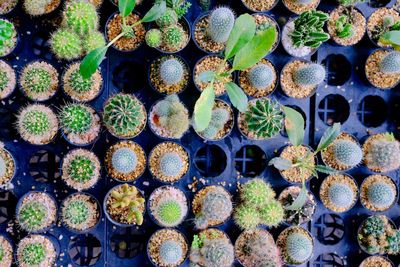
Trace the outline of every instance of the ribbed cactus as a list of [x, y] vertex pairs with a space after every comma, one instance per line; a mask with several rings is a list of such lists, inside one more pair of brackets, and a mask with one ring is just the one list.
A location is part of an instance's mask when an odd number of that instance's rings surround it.
[[29, 64], [24, 67], [20, 80], [21, 85], [23, 89], [27, 96], [31, 98], [35, 98], [37, 94], [39, 94], [47, 92], [51, 92], [53, 89], [52, 77], [53, 73], [53, 69], [55, 70], [52, 66], [44, 62], [39, 62], [41, 63], [37, 63]]
[[223, 108], [217, 108], [212, 110], [212, 115], [211, 120], [207, 128], [203, 131], [201, 133], [205, 138], [210, 139], [215, 139], [219, 131], [222, 130], [230, 118], [230, 113], [227, 109]]
[[110, 194], [115, 200], [111, 203], [111, 208], [128, 208], [128, 213], [125, 218], [127, 222], [131, 223], [135, 223], [137, 225], [142, 225], [143, 221], [143, 214], [140, 209], [140, 207], [145, 201], [144, 197], [139, 196], [137, 188], [135, 186], [131, 186], [127, 184], [124, 184], [112, 190]]
[[162, 31], [163, 38], [163, 42], [166, 47], [170, 49], [176, 50], [178, 46], [179, 47], [183, 47], [182, 46], [186, 40], [186, 38], [185, 33], [181, 26], [177, 25], [173, 25], [166, 28]]
[[23, 5], [23, 7], [25, 11], [28, 15], [34, 16], [38, 16], [46, 14], [48, 12], [47, 9], [49, 5], [54, 1], [52, 0], [24, 0]]
[[231, 266], [234, 260], [234, 255], [233, 246], [229, 242], [224, 239], [214, 239], [206, 242], [200, 250], [201, 255], [203, 256], [204, 262], [204, 266], [217, 266], [224, 267]]
[[326, 74], [325, 69], [322, 65], [313, 63], [312, 63], [305, 66], [300, 67], [294, 72], [293, 77], [295, 83], [302, 86], [314, 86], [318, 85], [324, 81]]
[[235, 20], [235, 16], [231, 9], [226, 7], [219, 7], [212, 11], [209, 17], [208, 34], [211, 39], [215, 42], [220, 43], [225, 43], [228, 39], [231, 31], [234, 25]]
[[27, 266], [39, 266], [43, 264], [48, 264], [45, 261], [47, 255], [46, 250], [45, 244], [37, 242], [33, 243], [31, 243], [24, 246], [20, 254], [21, 256], [20, 260], [22, 264], [26, 265]]
[[325, 42], [331, 38], [329, 34], [324, 32], [324, 26], [325, 22], [329, 19], [329, 15], [323, 12], [314, 10], [311, 10], [304, 12], [298, 17], [294, 20], [295, 30], [290, 34], [294, 47], [298, 48], [304, 46], [314, 49], [318, 48], [323, 42]]
[[312, 240], [309, 239], [305, 234], [299, 233], [294, 232], [289, 234], [286, 239], [286, 252], [290, 260], [291, 260], [295, 263], [302, 263], [308, 260], [311, 255], [312, 255], [313, 251], [313, 245]]
[[239, 205], [239, 206], [235, 208], [234, 218], [235, 222], [240, 228], [245, 230], [249, 229], [253, 229], [257, 227], [261, 222], [261, 220], [259, 212], [256, 208], [250, 207], [243, 205]]
[[160, 159], [160, 164], [159, 168], [161, 173], [166, 176], [174, 177], [179, 175], [184, 165], [183, 159], [181, 157], [178, 153], [174, 152], [170, 152], [163, 154]]
[[177, 24], [178, 22], [178, 16], [174, 9], [168, 7], [162, 16], [156, 20], [156, 25], [157, 23], [158, 27], [163, 28], [173, 25]]
[[79, 68], [78, 68], [72, 72], [68, 80], [68, 82], [72, 89], [78, 93], [85, 93], [90, 91], [92, 87], [93, 82], [92, 78], [86, 79], [84, 79], [80, 73]]
[[274, 79], [274, 72], [271, 67], [265, 64], [259, 64], [254, 67], [250, 69], [250, 70], [247, 74], [247, 78], [251, 85], [252, 86], [259, 90], [261, 90], [265, 89], [272, 84], [272, 83]]
[[89, 181], [94, 178], [95, 170], [96, 167], [94, 162], [88, 157], [83, 155], [76, 155], [71, 161], [68, 167], [68, 171], [67, 171], [69, 176], [73, 180], [80, 183], [84, 183]]
[[400, 163], [398, 155], [400, 155], [400, 145], [398, 141], [394, 137], [392, 134], [387, 133], [384, 136], [374, 140], [371, 142], [369, 151], [366, 151], [366, 162], [367, 166], [376, 169], [381, 172], [386, 172], [394, 170], [400, 167]]
[[57, 58], [61, 59], [70, 60], [76, 59], [82, 56], [83, 52], [83, 48], [81, 40], [79, 35], [68, 29], [61, 28], [51, 35], [50, 43], [51, 49]]
[[260, 213], [261, 219], [263, 224], [270, 227], [274, 227], [276, 226], [283, 221], [284, 213], [284, 209], [282, 205], [279, 201], [275, 200], [271, 200], [260, 209]]
[[352, 141], [348, 140], [337, 140], [337, 141], [333, 143], [333, 155], [337, 162], [341, 164], [349, 167], [353, 167], [357, 165], [361, 162], [363, 155], [362, 150], [358, 144]]
[[91, 212], [90, 209], [91, 207], [86, 203], [88, 202], [79, 199], [75, 199], [68, 202], [68, 204], [63, 210], [63, 220], [66, 221], [67, 225], [78, 225], [83, 223], [88, 220], [89, 217]]
[[381, 208], [383, 208], [391, 206], [395, 200], [396, 196], [396, 192], [395, 192], [390, 184], [383, 182], [378, 182], [380, 181], [372, 183], [368, 186], [367, 193], [368, 201], [374, 206]]
[[20, 125], [19, 129], [24, 131], [20, 133], [24, 136], [24, 132], [25, 132], [29, 135], [39, 136], [44, 134], [50, 130], [50, 119], [48, 115], [45, 111], [35, 109], [35, 106], [27, 106], [30, 107], [29, 109], [19, 121], [19, 125]]
[[160, 202], [156, 207], [155, 216], [160, 223], [161, 224], [165, 227], [171, 227], [175, 226], [181, 222], [183, 216], [184, 216], [182, 208], [182, 203], [181, 203], [177, 200], [170, 198], [169, 198], [165, 200], [161, 200], [161, 204]]
[[17, 216], [18, 222], [21, 228], [29, 232], [34, 231], [40, 230], [46, 222], [47, 218], [47, 209], [45, 203], [35, 200], [31, 200], [22, 206], [18, 212]]
[[99, 21], [99, 17], [96, 10], [96, 7], [92, 4], [86, 1], [80, 0], [70, 1], [66, 6], [63, 17], [64, 19], [64, 24], [69, 28], [82, 37], [85, 37], [98, 28]]
[[116, 171], [124, 174], [128, 174], [134, 171], [138, 163], [138, 159], [136, 154], [132, 149], [125, 147], [123, 147], [118, 149], [113, 153], [111, 161], [112, 161], [112, 166], [115, 170]]
[[65, 106], [62, 108], [59, 116], [61, 125], [66, 131], [76, 134], [81, 134], [85, 133], [90, 130], [92, 124], [93, 118], [91, 108], [85, 105], [81, 104], [74, 103]]
[[184, 72], [184, 68], [182, 62], [179, 60], [175, 58], [171, 58], [164, 61], [160, 64], [159, 73], [161, 79], [165, 84], [170, 85], [176, 84], [182, 81], [183, 76]]
[[350, 186], [346, 184], [337, 182], [331, 185], [328, 190], [328, 201], [334, 205], [337, 206], [341, 208], [347, 208], [353, 203], [354, 199], [354, 193]]
[[145, 40], [146, 44], [151, 47], [155, 48], [159, 47], [162, 43], [163, 38], [162, 33], [159, 29], [151, 29], [146, 33]]
[[240, 196], [243, 201], [246, 205], [251, 207], [260, 208], [270, 201], [275, 198], [275, 193], [271, 186], [263, 180], [259, 178], [255, 178], [248, 182], [243, 185], [240, 191]]
[[166, 241], [162, 241], [162, 243], [159, 248], [159, 252], [160, 260], [164, 265], [169, 266], [174, 266], [178, 264], [182, 258], [183, 256], [183, 250], [181, 245], [178, 241], [172, 240], [164, 240]]
[[382, 59], [380, 63], [380, 71], [386, 74], [400, 74], [400, 51], [392, 51], [384, 57]]
[[106, 45], [105, 39], [102, 33], [98, 31], [92, 31], [90, 34], [86, 35], [84, 40], [83, 41], [83, 48], [85, 53], [87, 54], [91, 52], [93, 50], [97, 48], [102, 47]]

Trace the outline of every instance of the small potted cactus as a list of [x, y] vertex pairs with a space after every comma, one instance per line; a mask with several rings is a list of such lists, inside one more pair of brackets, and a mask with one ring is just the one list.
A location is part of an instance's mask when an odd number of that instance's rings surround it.
[[183, 147], [176, 143], [172, 142], [163, 142], [154, 147], [149, 156], [148, 163], [150, 171], [154, 178], [164, 183], [173, 183], [178, 181], [188, 172], [189, 166], [189, 154]]
[[44, 61], [34, 61], [26, 65], [25, 65], [20, 76], [19, 81], [20, 87], [23, 94], [28, 98], [33, 101], [44, 101], [48, 100], [53, 97], [56, 93], [58, 89], [59, 81], [59, 74], [57, 70], [50, 64]]
[[62, 174], [61, 178], [68, 186], [78, 191], [87, 190], [95, 185], [101, 177], [100, 171], [101, 169], [101, 165], [99, 160], [97, 156], [92, 152], [88, 150], [84, 149], [75, 149], [70, 151], [65, 155], [63, 159], [61, 168]]
[[196, 132], [199, 136], [206, 140], [215, 141], [221, 140], [230, 134], [233, 128], [234, 124], [234, 116], [233, 111], [229, 104], [222, 100], [216, 99], [214, 103], [214, 108], [213, 106], [211, 120], [207, 128], [202, 131], [198, 131], [195, 124], [193, 125]]
[[307, 98], [313, 95], [316, 91], [319, 85], [324, 81], [326, 74], [325, 67], [317, 63], [313, 63], [305, 60], [292, 60], [286, 64], [282, 70], [280, 82], [281, 82], [281, 87], [284, 93], [288, 96], [292, 98]]
[[63, 75], [62, 80], [63, 86], [62, 86], [64, 93], [74, 101], [81, 102], [87, 102], [92, 100], [96, 98], [101, 92], [103, 85], [103, 78], [101, 73], [98, 68], [90, 78], [84, 79], [80, 73], [79, 68], [80, 64], [76, 62], [70, 65], [66, 70]]
[[247, 95], [257, 98], [267, 96], [273, 93], [278, 83], [278, 78], [277, 71], [275, 67], [272, 62], [266, 59], [262, 59], [261, 61], [254, 66], [239, 73], [239, 85]]
[[146, 124], [146, 120], [147, 116], [146, 111], [144, 106], [135, 96], [121, 93], [119, 93], [109, 98], [106, 102], [103, 109], [103, 122], [106, 127], [111, 134], [119, 138], [125, 139], [132, 138], [140, 134], [144, 128]]
[[18, 3], [18, 0], [7, 0], [9, 1], [4, 1], [1, 3], [0, 4], [0, 15], [2, 15], [2, 16], [10, 13], [14, 10]]
[[0, 186], [4, 186], [8, 184], [13, 178], [15, 174], [16, 170], [16, 164], [15, 160], [13, 156], [9, 151], [5, 149], [4, 144], [0, 142]]
[[359, 266], [360, 267], [377, 267], [375, 266], [384, 267], [394, 267], [394, 265], [388, 258], [381, 256], [370, 256], [363, 260]]
[[45, 15], [50, 13], [57, 9], [60, 5], [61, 4], [61, 0], [23, 0], [23, 8], [26, 13], [31, 16], [34, 17]]
[[125, 182], [129, 182], [134, 181], [143, 174], [146, 166], [146, 156], [144, 151], [142, 147], [136, 143], [132, 141], [120, 141], [109, 148], [106, 153], [105, 158], [105, 165], [107, 169], [109, 177], [110, 176], [118, 181]]
[[13, 247], [9, 240], [4, 236], [2, 235], [0, 235], [0, 266], [5, 267], [11, 267], [11, 266], [13, 262]]
[[375, 212], [385, 211], [389, 209], [394, 206], [397, 201], [398, 197], [398, 192], [396, 184], [390, 177], [382, 175], [377, 174], [366, 177], [361, 185], [360, 192], [360, 199], [363, 206], [369, 210]]
[[216, 266], [223, 267], [231, 267], [234, 261], [234, 248], [228, 236], [222, 231], [214, 228], [210, 228], [202, 231], [198, 234], [194, 235], [192, 243], [190, 249], [190, 255], [189, 257], [191, 266], [212, 267]]
[[400, 162], [398, 159], [398, 155], [400, 155], [400, 142], [396, 140], [392, 133], [381, 133], [370, 136], [363, 144], [364, 158], [364, 164], [372, 171], [381, 173], [386, 172], [394, 171], [400, 167]]
[[389, 37], [391, 32], [400, 30], [400, 14], [396, 9], [387, 7], [383, 7], [376, 10], [372, 13], [368, 19], [367, 26], [367, 33], [371, 41], [376, 45], [380, 47], [392, 48], [394, 46], [390, 41]]
[[243, 135], [249, 139], [254, 140], [265, 140], [276, 136], [283, 128], [284, 120], [284, 116], [283, 112], [282, 107], [277, 101], [269, 98], [261, 98], [249, 101], [248, 108], [246, 112], [240, 112], [238, 116], [238, 126], [240, 131]]
[[2, 100], [8, 97], [13, 93], [16, 86], [16, 76], [15, 71], [7, 62], [0, 60], [0, 100]]
[[57, 206], [55, 201], [53, 197], [46, 193], [42, 192], [34, 191], [30, 191], [20, 198], [18, 202], [16, 212], [16, 216], [18, 224], [23, 230], [27, 232], [32, 233], [44, 232], [56, 223], [57, 217]]
[[100, 221], [101, 213], [100, 205], [95, 197], [89, 194], [85, 193], [75, 193], [70, 195], [64, 199], [61, 205], [61, 220], [64, 226], [68, 229], [74, 232], [79, 233], [87, 232], [95, 228]]
[[15, 49], [17, 45], [18, 41], [18, 34], [15, 26], [13, 23], [6, 19], [2, 18], [1, 20], [0, 18], [0, 36], [2, 40], [2, 41], [0, 45], [0, 57], [4, 57], [10, 55]]
[[35, 266], [48, 267], [55, 266], [59, 249], [55, 239], [44, 235], [36, 235], [38, 234], [25, 237], [19, 242], [16, 253], [16, 259], [19, 267], [30, 267]]
[[235, 222], [240, 228], [245, 230], [254, 229], [261, 225], [265, 225], [269, 227], [273, 227], [277, 226], [282, 222], [284, 214], [283, 206], [275, 198], [275, 192], [270, 185], [260, 178], [255, 178], [240, 187], [239, 191], [240, 201], [234, 211], [234, 218]]
[[378, 49], [371, 53], [368, 58], [365, 64], [365, 70], [366, 76], [369, 82], [375, 87], [379, 89], [390, 89], [395, 87], [400, 81], [400, 51], [393, 51]]
[[175, 227], [182, 223], [186, 217], [188, 213], [188, 202], [187, 198], [183, 192], [179, 189], [175, 187], [171, 186], [163, 186], [154, 190], [150, 196], [148, 200], [148, 207], [149, 213], [156, 224], [162, 227]]
[[126, 227], [138, 225], [139, 226], [143, 224], [143, 218], [145, 210], [145, 200], [143, 195], [135, 186], [127, 184], [122, 184], [114, 187], [109, 191], [104, 199], [103, 208], [105, 212], [108, 219], [113, 223], [119, 226]]
[[150, 260], [154, 266], [163, 267], [161, 266], [175, 267], [180, 266], [185, 260], [187, 256], [189, 248], [188, 244], [185, 237], [182, 233], [177, 230], [176, 229], [161, 229], [152, 234], [148, 242], [147, 247], [147, 253]]
[[363, 153], [359, 143], [357, 139], [352, 135], [343, 131], [330, 145], [321, 152], [321, 157], [325, 165], [339, 171], [346, 171], [351, 169], [357, 166], [361, 163], [363, 157]]
[[283, 0], [283, 3], [288, 10], [298, 15], [304, 12], [309, 11], [316, 10], [320, 2], [320, 0]]
[[221, 6], [208, 13], [202, 14], [197, 18], [193, 25], [193, 39], [198, 48], [202, 50], [207, 53], [218, 53], [224, 50], [230, 34], [234, 26], [235, 20], [235, 16], [233, 12], [229, 7]]
[[276, 267], [282, 267], [282, 261], [280, 256], [280, 252], [272, 236], [268, 231], [261, 229], [255, 229], [253, 230], [247, 230], [241, 233], [237, 239], [235, 243], [235, 255], [239, 262], [245, 267], [257, 267], [264, 266], [265, 264]]
[[72, 60], [79, 59], [84, 53], [81, 40], [78, 34], [71, 30], [67, 28], [61, 28], [51, 34], [50, 44], [51, 52], [55, 55], [57, 59], [70, 61]]
[[241, 1], [246, 8], [253, 12], [265, 12], [269, 11], [273, 8], [275, 7], [278, 2], [277, 0], [260, 1], [246, 0], [241, 0]]
[[158, 136], [162, 138], [171, 139], [180, 139], [188, 131], [189, 125], [189, 113], [186, 107], [180, 100], [178, 96], [174, 94], [175, 95], [168, 95], [163, 99], [155, 103], [150, 110], [149, 115], [149, 121], [150, 129]]
[[181, 93], [187, 86], [189, 82], [189, 67], [187, 63], [181, 57], [174, 55], [164, 56], [158, 58], [151, 63], [149, 73], [149, 78], [151, 86], [159, 93], [168, 94], [174, 94]]
[[50, 107], [40, 104], [31, 104], [21, 109], [17, 116], [16, 128], [22, 139], [34, 145], [44, 145], [49, 143], [53, 141], [58, 131], [59, 125], [58, 119], [56, 115]]
[[229, 192], [221, 186], [207, 186], [203, 188], [195, 194], [192, 204], [193, 212], [195, 216], [194, 223], [196, 229], [202, 230], [211, 227], [219, 225], [224, 223], [228, 220], [232, 213], [233, 209], [232, 198]]
[[354, 206], [358, 199], [358, 186], [354, 179], [348, 175], [342, 174], [333, 174], [326, 177], [322, 183], [320, 187], [320, 198], [325, 207], [332, 211], [340, 213], [345, 212], [349, 210]]
[[[325, 13], [320, 11], [313, 10], [304, 12], [298, 17], [293, 20], [289, 20], [287, 24], [284, 27], [282, 33], [282, 44], [287, 53], [292, 56], [297, 57], [305, 57], [310, 55], [314, 53], [323, 43], [327, 41], [330, 37], [328, 33], [324, 32], [324, 23], [328, 20], [329, 16]], [[291, 2], [296, 2], [293, 0], [287, 0]]]
[[287, 223], [291, 225], [300, 225], [308, 222], [312, 219], [314, 214], [316, 210], [317, 204], [314, 196], [309, 190], [307, 193], [305, 203], [299, 207], [294, 207], [295, 201], [301, 193], [301, 187], [297, 186], [289, 186], [282, 191], [279, 195], [278, 200], [284, 208], [284, 216], [283, 220]]
[[79, 146], [83, 146], [88, 145], [94, 143], [100, 134], [101, 128], [101, 124], [99, 116], [94, 109], [89, 106], [83, 104], [75, 103], [71, 103], [73, 104], [68, 104], [62, 107], [59, 115], [59, 119], [64, 138], [72, 144]]
[[283, 260], [285, 264], [292, 265], [299, 265], [309, 261], [312, 256], [314, 248], [314, 241], [312, 235], [305, 229], [298, 226], [293, 226], [288, 228], [287, 228], [280, 233], [277, 239], [277, 245], [281, 251]]

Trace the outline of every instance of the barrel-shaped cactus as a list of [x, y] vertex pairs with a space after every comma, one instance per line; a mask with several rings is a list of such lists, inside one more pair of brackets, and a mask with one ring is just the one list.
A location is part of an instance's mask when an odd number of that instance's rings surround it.
[[176, 12], [173, 8], [169, 8], [169, 6], [165, 11], [163, 15], [156, 20], [156, 23], [158, 27], [162, 28], [177, 24], [178, 20], [178, 16]]
[[380, 182], [378, 181], [369, 185], [367, 192], [368, 201], [374, 206], [379, 208], [383, 208], [391, 206], [395, 200], [396, 194], [395, 190], [393, 188], [390, 184], [384, 182]]
[[181, 46], [186, 42], [186, 38], [185, 34], [186, 34], [180, 25], [171, 25], [163, 30], [162, 32], [163, 38], [163, 42], [166, 47], [170, 49], [176, 50], [177, 47], [183, 47]]
[[339, 140], [333, 143], [333, 155], [337, 162], [341, 164], [349, 167], [353, 167], [357, 165], [361, 162], [363, 155], [361, 147], [356, 143], [349, 140]]
[[79, 0], [74, 1], [70, 1], [68, 2], [64, 11], [64, 24], [73, 31], [77, 34], [82, 37], [86, 37], [90, 33], [98, 28], [99, 21], [99, 17], [97, 13], [96, 8], [94, 5], [87, 1]]
[[243, 185], [240, 191], [240, 196], [246, 205], [257, 208], [261, 208], [275, 197], [275, 193], [271, 186], [263, 180], [259, 178], [255, 178], [248, 182]]
[[162, 43], [163, 38], [162, 33], [159, 29], [152, 29], [147, 32], [145, 37], [145, 41], [147, 45], [154, 48], [159, 47]]
[[183, 250], [181, 245], [178, 241], [174, 240], [164, 240], [166, 241], [162, 241], [162, 243], [159, 248], [159, 252], [160, 260], [164, 265], [169, 266], [174, 266], [180, 262], [183, 256]]
[[87, 132], [91, 127], [93, 118], [91, 108], [85, 105], [81, 104], [74, 103], [64, 106], [62, 109], [59, 116], [61, 125], [66, 131], [77, 134], [82, 134]]
[[252, 86], [260, 90], [266, 89], [267, 87], [271, 85], [274, 79], [274, 72], [271, 67], [265, 64], [258, 64], [250, 70], [247, 74], [247, 78], [251, 85]]
[[219, 43], [225, 43], [228, 39], [231, 31], [234, 25], [235, 20], [235, 16], [231, 9], [226, 7], [219, 7], [212, 11], [209, 16], [208, 35], [214, 42]]
[[71, 60], [79, 58], [83, 52], [83, 48], [81, 40], [79, 35], [68, 29], [62, 28], [52, 34], [50, 41], [51, 48], [56, 57], [60, 59]]
[[222, 128], [223, 130], [223, 128], [230, 118], [230, 113], [227, 109], [221, 108], [215, 108], [217, 109], [213, 109], [212, 114], [211, 120], [208, 126], [205, 130], [201, 132], [202, 136], [208, 139], [214, 139], [217, 135]]
[[261, 219], [262, 224], [266, 225], [270, 227], [274, 227], [276, 226], [283, 221], [284, 213], [284, 209], [282, 205], [279, 201], [275, 200], [271, 200], [260, 209], [260, 213]]
[[181, 222], [183, 216], [185, 215], [182, 208], [182, 203], [181, 203], [177, 200], [171, 198], [167, 198], [169, 199], [163, 200], [159, 203], [155, 209], [156, 217], [159, 222], [165, 227], [171, 227], [175, 226]]
[[178, 153], [174, 152], [168, 152], [161, 156], [160, 160], [160, 164], [159, 168], [161, 173], [166, 176], [174, 177], [179, 175], [184, 165], [183, 159], [181, 157]]
[[400, 74], [400, 51], [392, 51], [382, 58], [381, 62], [380, 63], [380, 71], [386, 74]]
[[313, 251], [313, 244], [309, 237], [302, 233], [295, 232], [289, 234], [286, 239], [286, 252], [289, 258], [289, 259], [293, 261], [293, 263], [302, 263], [308, 260], [311, 255], [312, 255]]
[[114, 152], [112, 156], [111, 163], [112, 161], [112, 166], [115, 170], [116, 171], [124, 174], [128, 174], [134, 171], [138, 163], [138, 159], [136, 154], [132, 149], [125, 147], [121, 147]]
[[331, 204], [341, 208], [346, 208], [350, 206], [353, 202], [354, 198], [354, 193], [351, 187], [345, 183], [341, 183], [337, 182], [338, 183], [334, 183], [329, 187], [328, 192], [328, 200]]
[[161, 79], [165, 84], [170, 85], [176, 84], [180, 82], [181, 82], [182, 78], [183, 78], [184, 70], [183, 63], [179, 60], [175, 58], [171, 58], [164, 61], [160, 64], [159, 74]]
[[94, 31], [87, 35], [83, 41], [83, 48], [85, 53], [87, 54], [91, 52], [93, 50], [106, 45], [105, 39], [102, 33], [98, 31]]
[[24, 0], [23, 5], [23, 7], [26, 13], [32, 16], [39, 16], [48, 13], [48, 10], [47, 10], [49, 6], [54, 1], [50, 0]]
[[234, 218], [235, 222], [240, 228], [245, 230], [249, 229], [253, 229], [257, 227], [261, 222], [259, 211], [255, 208], [244, 205], [239, 205], [239, 206], [235, 208]]
[[293, 78], [295, 83], [301, 86], [316, 86], [323, 82], [324, 79], [326, 74], [325, 69], [322, 65], [314, 63], [311, 63], [304, 66], [299, 67], [298, 69], [294, 71]]

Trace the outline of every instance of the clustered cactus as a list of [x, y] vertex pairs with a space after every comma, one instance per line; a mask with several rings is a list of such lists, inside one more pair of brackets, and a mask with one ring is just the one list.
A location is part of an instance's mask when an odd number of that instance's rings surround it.
[[154, 48], [159, 47], [161, 46], [163, 38], [162, 32], [158, 29], [152, 29], [147, 32], [145, 37], [145, 41], [147, 45]]
[[159, 249], [159, 253], [160, 259], [165, 265], [170, 266], [170, 265], [174, 266], [181, 261], [181, 260], [183, 256], [183, 251], [182, 246], [178, 241], [174, 240], [164, 240], [161, 244]]
[[238, 226], [243, 229], [253, 229], [261, 224], [273, 227], [278, 225], [283, 220], [284, 214], [284, 210], [281, 204], [275, 198], [275, 192], [270, 186], [270, 185], [260, 178], [255, 178], [243, 185], [239, 191], [241, 202], [235, 209], [234, 216], [235, 221]]
[[163, 33], [163, 43], [167, 48], [173, 50], [177, 48], [175, 47], [182, 47], [185, 43], [187, 41], [186, 34], [181, 25], [172, 25], [163, 30], [162, 35]]
[[234, 25], [235, 20], [235, 16], [233, 12], [230, 8], [224, 7], [219, 7], [212, 11], [209, 16], [209, 22], [207, 31], [210, 39], [217, 43], [225, 43], [228, 39], [231, 31]]
[[368, 202], [369, 202], [375, 207], [382, 209], [386, 209], [386, 208], [391, 206], [394, 202], [396, 197], [396, 192], [393, 188], [389, 183], [385, 182], [376, 181], [369, 185], [367, 189], [367, 194]]
[[90, 130], [93, 121], [93, 117], [90, 109], [88, 106], [81, 104], [74, 103], [65, 106], [62, 108], [59, 117], [61, 126], [68, 132], [76, 134], [81, 134], [85, 133]]
[[182, 81], [184, 73], [184, 67], [182, 62], [176, 58], [171, 58], [164, 61], [160, 64], [159, 73], [161, 79], [164, 83], [168, 85], [172, 85], [180, 83]]
[[386, 74], [399, 74], [400, 72], [400, 51], [392, 51], [382, 58], [382, 59], [379, 66], [380, 66], [380, 71]]
[[63, 23], [69, 28], [82, 37], [85, 37], [98, 28], [99, 21], [99, 17], [97, 13], [96, 8], [93, 4], [89, 3], [86, 1], [72, 1], [73, 3], [66, 5], [63, 16]]
[[333, 156], [337, 162], [347, 167], [354, 167], [358, 165], [361, 161], [363, 156], [363, 153], [361, 147], [356, 143], [352, 141], [348, 140], [338, 140], [332, 144], [333, 148]]
[[[366, 144], [370, 144], [368, 148], [364, 149], [365, 163], [367, 167], [375, 171], [380, 172], [387, 172], [398, 169], [400, 165], [400, 161], [398, 159], [398, 155], [400, 155], [400, 142], [396, 140], [393, 134], [389, 133], [385, 133], [375, 137], [377, 138], [372, 137], [370, 141], [367, 140]], [[366, 145], [363, 146], [366, 147]]]
[[308, 237], [305, 233], [298, 231], [300, 232], [295, 232], [289, 233], [287, 237], [286, 238], [286, 246], [285, 251], [287, 255], [287, 257], [290, 263], [298, 264], [301, 263], [306, 262], [311, 256], [313, 252], [313, 243], [309, 236]]
[[325, 78], [326, 74], [325, 69], [322, 65], [314, 63], [313, 63], [300, 67], [294, 71], [293, 75], [293, 79], [296, 84], [300, 86], [316, 86], [323, 82]]
[[10, 54], [15, 47], [17, 42], [17, 32], [13, 23], [5, 19], [0, 19], [0, 57], [6, 56], [6, 55]]
[[274, 71], [269, 65], [265, 64], [257, 64], [257, 65], [251, 68], [247, 74], [247, 78], [251, 86], [252, 86], [259, 90], [263, 90], [267, 88], [273, 83], [274, 79]]
[[211, 121], [205, 130], [199, 133], [205, 138], [211, 140], [216, 138], [219, 132], [224, 128], [226, 123], [230, 120], [231, 116], [230, 111], [224, 108], [216, 108], [212, 110], [212, 112]]
[[62, 28], [52, 34], [50, 42], [51, 44], [51, 48], [53, 52], [58, 58], [67, 60], [71, 60], [79, 58], [83, 53], [82, 44], [79, 35], [68, 29]]
[[353, 36], [354, 34], [353, 26], [351, 22], [351, 18], [350, 15], [341, 15], [337, 20], [335, 24], [336, 28], [336, 33], [339, 38], [348, 38]]

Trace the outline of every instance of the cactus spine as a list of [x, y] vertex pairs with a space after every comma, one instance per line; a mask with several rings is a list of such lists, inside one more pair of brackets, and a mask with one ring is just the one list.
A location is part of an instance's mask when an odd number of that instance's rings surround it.
[[136, 154], [132, 149], [125, 147], [123, 147], [118, 149], [113, 153], [111, 161], [112, 161], [112, 166], [116, 171], [121, 173], [126, 174], [130, 173], [134, 171], [138, 163], [138, 159]]
[[386, 172], [391, 171], [396, 169], [400, 167], [400, 162], [398, 159], [398, 155], [400, 155], [400, 143], [394, 138], [393, 134], [386, 133], [381, 136], [375, 139], [370, 142], [370, 148], [365, 153], [365, 158], [367, 167], [371, 168], [374, 170], [381, 172]]
[[174, 25], [178, 23], [178, 16], [174, 9], [168, 7], [165, 12], [161, 17], [156, 20], [156, 23], [159, 28], [164, 28], [169, 26]]
[[161, 156], [160, 161], [160, 170], [163, 175], [168, 176], [174, 177], [179, 175], [184, 165], [184, 163], [182, 159], [178, 153], [172, 152], [168, 152]]
[[182, 62], [174, 58], [173, 58], [165, 60], [161, 63], [159, 73], [160, 71], [160, 77], [165, 84], [170, 85], [176, 84], [182, 81], [184, 69], [183, 68]]
[[172, 240], [164, 240], [160, 246], [159, 251], [160, 258], [162, 262], [166, 265], [171, 266], [175, 266], [182, 259], [183, 255], [182, 247], [180, 243], [178, 241]]
[[233, 246], [225, 240], [221, 239], [213, 239], [215, 240], [210, 240], [204, 244], [204, 245], [200, 250], [204, 260], [204, 266], [219, 266], [224, 267], [231, 266], [234, 260]]
[[221, 43], [225, 43], [228, 39], [231, 31], [234, 25], [235, 17], [231, 9], [224, 7], [220, 7], [212, 11], [209, 17], [208, 33], [210, 37], [214, 42]]
[[383, 208], [391, 206], [395, 200], [396, 194], [396, 193], [393, 189], [388, 183], [382, 182], [375, 182], [370, 185], [369, 186], [367, 190], [367, 195], [369, 202], [373, 205], [379, 208]]
[[161, 46], [163, 38], [162, 36], [162, 32], [158, 29], [151, 29], [146, 33], [145, 40], [146, 44], [151, 47], [156, 48]]
[[294, 79], [295, 83], [301, 86], [316, 86], [323, 82], [325, 78], [326, 72], [325, 73], [325, 68], [319, 64], [312, 63], [305, 66], [299, 67], [294, 73]]
[[98, 28], [99, 18], [96, 9], [94, 5], [85, 1], [79, 0], [77, 1], [70, 1], [66, 6], [63, 17], [64, 17], [64, 24], [76, 33], [81, 37], [85, 37], [91, 33]]
[[349, 140], [337, 140], [333, 145], [333, 154], [336, 161], [343, 165], [350, 167], [353, 167], [357, 165], [361, 162], [363, 155], [362, 150], [358, 144]]
[[163, 30], [163, 41], [166, 47], [173, 50], [177, 47], [182, 47], [183, 43], [187, 40], [186, 39], [185, 33], [181, 26], [177, 25], [173, 25], [168, 27]]
[[399, 74], [400, 72], [400, 52], [398, 51], [392, 51], [384, 57], [382, 59], [380, 63], [380, 71], [386, 74]]
[[77, 134], [81, 134], [85, 133], [90, 130], [92, 123], [92, 114], [89, 106], [81, 104], [77, 104], [73, 104], [67, 105], [63, 107], [60, 113], [60, 122], [62, 126], [69, 132]]
[[62, 28], [52, 34], [50, 42], [52, 50], [56, 57], [60, 59], [71, 60], [76, 59], [82, 56], [83, 52], [82, 45], [80, 38], [77, 34], [70, 30]]
[[265, 89], [271, 85], [273, 81], [274, 77], [273, 72], [274, 72], [271, 68], [271, 67], [265, 64], [259, 64], [254, 67], [250, 69], [250, 70], [247, 74], [247, 78], [252, 86], [259, 90], [261, 90]]
[[346, 208], [353, 203], [354, 197], [354, 193], [352, 189], [346, 184], [339, 183], [335, 183], [330, 186], [328, 193], [328, 198], [330, 202], [331, 203], [341, 208]]
[[305, 234], [301, 233], [296, 233], [296, 232], [288, 235], [286, 239], [286, 251], [289, 258], [290, 259], [295, 263], [302, 263], [308, 260], [311, 255], [312, 255], [313, 249], [313, 244], [312, 242]]

